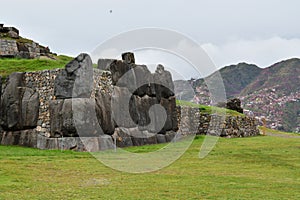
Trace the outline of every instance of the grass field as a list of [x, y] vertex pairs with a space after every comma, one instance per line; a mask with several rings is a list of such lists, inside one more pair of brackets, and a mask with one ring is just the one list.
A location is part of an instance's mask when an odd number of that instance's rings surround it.
[[43, 58], [39, 59], [20, 59], [4, 58], [0, 59], [0, 76], [5, 77], [14, 72], [22, 72], [35, 71], [48, 69], [63, 68], [68, 62], [72, 60], [72, 58], [71, 57], [60, 55], [62, 56], [56, 56], [55, 58], [56, 60], [47, 59]]
[[[88, 153], [84, 153], [68, 151], [54, 151], [8, 146], [0, 146], [0, 199], [300, 199], [300, 138], [296, 138], [269, 136], [262, 136], [247, 138], [226, 139], [221, 138], [212, 152], [205, 159], [199, 159], [198, 155], [204, 136], [198, 136], [185, 154], [173, 164], [159, 171], [141, 174], [130, 174], [113, 170], [103, 165]], [[139, 153], [151, 151], [163, 146], [163, 144], [128, 148], [129, 151]]]
[[176, 100], [176, 105], [185, 106], [191, 107], [198, 108], [200, 109], [202, 113], [220, 113], [222, 115], [240, 116], [244, 116], [244, 114], [242, 114], [236, 111], [224, 108], [217, 107], [213, 106], [210, 106], [198, 104], [192, 102], [180, 100]]

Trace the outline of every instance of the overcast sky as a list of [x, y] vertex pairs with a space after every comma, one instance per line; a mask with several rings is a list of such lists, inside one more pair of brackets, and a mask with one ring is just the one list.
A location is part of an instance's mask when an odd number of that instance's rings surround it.
[[[299, 24], [300, 14], [300, 1], [296, 0], [223, 0], [208, 0], [204, 1], [196, 0], [104, 0], [1, 0], [0, 23], [17, 27], [21, 35], [32, 39], [44, 45], [49, 46], [53, 52], [75, 56], [81, 52], [91, 52], [100, 44], [114, 36], [133, 29], [148, 27], [155, 27], [177, 31], [189, 37], [200, 44], [218, 68], [230, 64], [235, 64], [241, 62], [247, 62], [256, 64], [261, 67], [266, 67], [281, 60], [293, 57], [300, 57], [300, 28]], [[183, 76], [195, 76], [191, 70]], [[158, 55], [157, 60], [162, 59]], [[142, 62], [144, 60], [136, 59]]]

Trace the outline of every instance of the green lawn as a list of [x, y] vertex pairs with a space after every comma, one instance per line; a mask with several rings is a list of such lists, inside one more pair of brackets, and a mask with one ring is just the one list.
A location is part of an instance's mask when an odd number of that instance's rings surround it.
[[[113, 170], [103, 165], [88, 153], [84, 153], [68, 151], [58, 151], [40, 150], [28, 148], [0, 146], [0, 199], [300, 199], [300, 138], [294, 138], [270, 136], [263, 136], [248, 138], [225, 139], [221, 138], [212, 152], [205, 159], [199, 159], [199, 150], [203, 141], [204, 136], [197, 136], [193, 143], [183, 156], [170, 166], [159, 171], [141, 174], [130, 174]], [[164, 145], [160, 144], [147, 146], [127, 148], [129, 151], [138, 153], [152, 151]]]
[[240, 116], [244, 116], [245, 115], [236, 111], [224, 108], [217, 107], [213, 106], [210, 106], [198, 104], [192, 102], [180, 100], [176, 100], [176, 105], [191, 107], [198, 108], [200, 109], [202, 113], [220, 113], [222, 115]]
[[0, 76], [5, 77], [14, 72], [21, 72], [36, 71], [49, 69], [62, 68], [70, 61], [72, 60], [72, 58], [67, 56], [60, 55], [55, 57], [56, 60], [46, 59], [47, 58], [35, 59], [20, 59], [4, 58], [0, 59]]

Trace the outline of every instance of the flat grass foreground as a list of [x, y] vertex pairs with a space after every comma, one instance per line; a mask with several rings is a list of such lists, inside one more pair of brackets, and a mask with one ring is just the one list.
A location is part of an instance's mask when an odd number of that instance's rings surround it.
[[[134, 199], [300, 199], [300, 137], [261, 136], [249, 138], [242, 138], [228, 139], [220, 138], [212, 152], [205, 159], [199, 159], [199, 152], [204, 136], [197, 136], [190, 147], [181, 158], [166, 168], [155, 172], [140, 174], [132, 174], [116, 171], [105, 166], [88, 153], [66, 151], [46, 150], [9, 146], [0, 146], [0, 199]], [[137, 153], [148, 152], [163, 147], [164, 144], [128, 148], [127, 150]]]

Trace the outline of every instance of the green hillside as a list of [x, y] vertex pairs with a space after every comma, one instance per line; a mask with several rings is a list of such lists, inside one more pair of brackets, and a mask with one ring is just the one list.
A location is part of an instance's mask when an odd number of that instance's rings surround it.
[[262, 69], [258, 67], [255, 65], [244, 63], [240, 63], [236, 65], [231, 65], [223, 68], [219, 70], [221, 76], [223, 80], [227, 98], [231, 98], [237, 95], [247, 86], [253, 81], [255, 80], [262, 70]]
[[[236, 65], [232, 65], [224, 67], [216, 72], [205, 78], [207, 80], [214, 79], [216, 73], [220, 73], [221, 76], [223, 81], [227, 98], [231, 98], [238, 95], [242, 90], [255, 80], [262, 70], [262, 69], [256, 66], [256, 65], [244, 63], [240, 63]], [[204, 79], [198, 79], [193, 86], [195, 88], [200, 86], [201, 87], [206, 87]]]
[[[156, 172], [141, 174], [130, 174], [113, 170], [105, 166], [89, 154], [69, 151], [54, 151], [8, 146], [0, 146], [0, 199], [104, 199], [229, 199], [300, 199], [300, 155], [300, 138], [288, 137], [284, 134], [276, 134], [280, 136], [261, 136], [257, 137], [228, 139], [220, 138], [212, 152], [205, 159], [199, 159], [199, 150], [203, 141], [203, 136], [197, 137], [183, 156], [170, 166]], [[164, 144], [129, 148], [127, 150], [137, 153], [148, 152], [163, 147]]]
[[63, 68], [67, 63], [73, 59], [73, 58], [67, 56], [59, 55], [61, 56], [57, 56], [53, 57], [56, 59], [43, 58], [37, 59], [24, 59], [4, 58], [0, 59], [0, 76], [5, 77], [14, 72], [20, 72], [35, 71], [48, 69]]
[[300, 72], [300, 59], [296, 58], [288, 59], [289, 60], [282, 61], [262, 70], [262, 71], [251, 84], [250, 84], [241, 92], [240, 96], [244, 96], [255, 92], [265, 88], [276, 88], [276, 94], [283, 94], [287, 95], [293, 92], [300, 91], [300, 80], [299, 76]]

